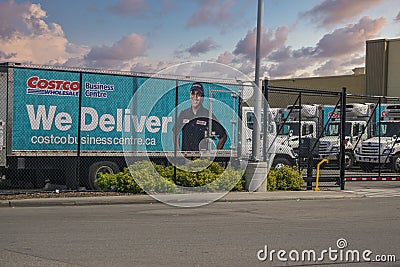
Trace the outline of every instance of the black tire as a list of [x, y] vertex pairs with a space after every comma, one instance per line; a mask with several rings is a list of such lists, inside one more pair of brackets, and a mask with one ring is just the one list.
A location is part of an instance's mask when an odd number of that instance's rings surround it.
[[92, 164], [89, 169], [87, 181], [87, 186], [89, 190], [97, 190], [101, 189], [95, 184], [95, 181], [99, 173], [103, 173], [114, 174], [119, 172], [119, 170], [118, 165], [113, 162], [105, 161], [101, 161], [103, 162], [97, 162]]
[[286, 158], [282, 157], [275, 157], [274, 159], [271, 167], [278, 169], [281, 167], [286, 166], [293, 166], [292, 162]]
[[400, 173], [400, 154], [395, 154], [397, 155], [393, 156], [392, 161], [392, 168], [394, 172], [399, 173]]
[[355, 158], [353, 154], [351, 153], [353, 152], [348, 151], [346, 152], [345, 153], [345, 169], [351, 169], [354, 165]]
[[370, 163], [366, 163], [362, 162], [363, 163], [359, 163], [359, 165], [362, 171], [363, 170], [365, 172], [372, 172], [372, 171], [374, 167], [374, 165]]

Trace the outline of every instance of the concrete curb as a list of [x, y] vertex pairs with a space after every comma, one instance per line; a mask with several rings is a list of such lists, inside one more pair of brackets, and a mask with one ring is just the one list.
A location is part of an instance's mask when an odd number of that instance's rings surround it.
[[[144, 204], [161, 203], [161, 202], [148, 195], [134, 195], [130, 196], [109, 196], [87, 197], [46, 198], [21, 199], [15, 200], [0, 200], [0, 208], [9, 207], [32, 207], [55, 206], [72, 206], [95, 205], [137, 204]], [[229, 202], [252, 201], [265, 201], [302, 200], [335, 199], [349, 199], [366, 197], [364, 195], [346, 191], [287, 191], [289, 192], [280, 191], [278, 192], [231, 192], [216, 201], [217, 202]]]
[[335, 199], [344, 199], [361, 198], [366, 196], [363, 194], [357, 194], [353, 192], [343, 191], [291, 191], [287, 192], [280, 191], [276, 192], [267, 192], [263, 193], [257, 192], [236, 192], [230, 193], [218, 201], [268, 201], [291, 200], [302, 200]]

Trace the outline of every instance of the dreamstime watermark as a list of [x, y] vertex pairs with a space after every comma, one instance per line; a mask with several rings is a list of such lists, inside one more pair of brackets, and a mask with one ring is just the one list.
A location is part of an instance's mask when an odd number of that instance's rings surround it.
[[301, 250], [293, 249], [289, 251], [282, 249], [269, 249], [267, 245], [262, 249], [257, 252], [257, 259], [260, 261], [267, 261], [274, 262], [272, 261], [287, 262], [291, 261], [294, 262], [323, 262], [327, 261], [336, 262], [352, 263], [359, 262], [396, 262], [396, 255], [390, 254], [385, 254], [375, 255], [373, 251], [368, 249], [365, 250], [349, 249], [347, 239], [341, 238], [336, 241], [336, 247], [331, 247], [317, 251], [313, 249], [307, 249]]

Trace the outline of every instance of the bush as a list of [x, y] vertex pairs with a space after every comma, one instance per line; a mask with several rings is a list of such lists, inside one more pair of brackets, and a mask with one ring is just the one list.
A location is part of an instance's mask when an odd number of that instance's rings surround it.
[[164, 177], [160, 175], [157, 171], [156, 165], [148, 161], [140, 161], [142, 162], [137, 162], [132, 165], [128, 168], [133, 179], [132, 180], [139, 185], [142, 189], [148, 193], [172, 193], [177, 191], [177, 187], [169, 177]]
[[206, 160], [194, 160], [185, 165], [176, 168], [176, 185], [173, 181], [174, 175], [174, 166], [165, 166], [152, 163], [148, 161], [137, 162], [117, 174], [100, 174], [95, 183], [101, 190], [106, 191], [110, 190], [119, 192], [140, 193], [148, 192], [149, 193], [166, 193], [177, 192], [178, 186], [194, 188], [199, 191], [211, 192], [231, 190], [234, 191], [240, 191], [244, 189], [245, 181], [242, 177], [245, 171], [236, 170], [231, 167], [225, 169], [217, 163]]
[[227, 167], [226, 169], [215, 162], [211, 162], [208, 160], [201, 160], [197, 159], [190, 162], [187, 165], [177, 168], [176, 177], [176, 184], [185, 187], [201, 187], [200, 190], [209, 192], [230, 190], [235, 191], [241, 191], [244, 187], [244, 180], [241, 179], [245, 171], [236, 170], [231, 167]]
[[284, 190], [291, 190], [296, 191], [300, 190], [304, 183], [301, 172], [297, 170], [297, 167], [284, 166], [277, 169], [274, 168], [269, 171], [267, 181], [267, 191]]
[[104, 174], [100, 173], [94, 183], [103, 191], [114, 191], [124, 193], [145, 193], [142, 189], [136, 182], [133, 178], [128, 168], [125, 168], [123, 172], [120, 172], [116, 174]]
[[234, 168], [228, 167], [230, 168], [225, 169], [224, 173], [222, 174], [217, 182], [217, 189], [219, 190], [242, 191], [245, 189], [245, 180], [243, 176], [244, 175], [244, 171], [236, 170]]

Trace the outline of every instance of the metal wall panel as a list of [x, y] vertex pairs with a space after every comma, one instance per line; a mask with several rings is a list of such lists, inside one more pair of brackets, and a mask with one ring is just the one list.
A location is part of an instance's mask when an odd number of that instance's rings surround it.
[[388, 49], [388, 63], [387, 86], [387, 95], [390, 96], [400, 96], [400, 77], [399, 73], [400, 61], [400, 39], [396, 39], [392, 40], [389, 40]]
[[296, 78], [288, 79], [282, 79], [270, 80], [269, 83], [272, 86], [286, 87], [291, 88], [321, 90], [326, 90], [334, 92], [341, 92], [342, 88], [346, 86], [348, 93], [355, 94], [365, 94], [365, 73], [357, 74], [356, 73], [352, 75], [341, 75], [337, 76], [317, 77]]
[[377, 40], [368, 40], [366, 47], [366, 95], [374, 95], [387, 96], [387, 83], [386, 79], [387, 67], [387, 40], [383, 39]]

